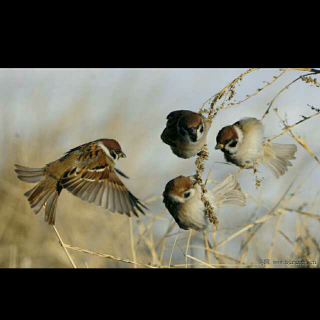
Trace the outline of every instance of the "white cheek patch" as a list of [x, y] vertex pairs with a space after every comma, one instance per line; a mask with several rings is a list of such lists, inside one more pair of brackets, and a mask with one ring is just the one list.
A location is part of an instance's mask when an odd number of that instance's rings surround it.
[[238, 147], [239, 141], [238, 143], [235, 147], [231, 147], [227, 145], [225, 148], [230, 154], [234, 154], [237, 153], [239, 148]]
[[171, 194], [170, 195], [170, 196], [173, 202], [183, 203], [184, 201], [184, 199], [175, 195]]
[[237, 133], [238, 137], [238, 143], [241, 143], [243, 140], [243, 136], [244, 138], [242, 131], [238, 126], [234, 126], [235, 129]]
[[105, 153], [105, 154], [111, 158], [111, 159], [115, 161], [116, 159], [117, 161], [117, 156], [115, 160], [110, 153], [109, 149], [107, 147], [106, 148], [102, 142], [99, 142], [98, 145]]
[[196, 190], [193, 188], [191, 188], [191, 190], [190, 188], [188, 192], [190, 192], [190, 196], [186, 199], [190, 199], [194, 197]]
[[203, 132], [200, 132], [200, 127], [197, 131], [197, 141], [198, 141], [203, 137], [204, 131], [203, 129]]
[[242, 143], [244, 136], [241, 129], [236, 126], [234, 126], [235, 129], [237, 133], [238, 137], [238, 142], [235, 147], [230, 147], [230, 145], [229, 144], [233, 144], [230, 142], [227, 146], [226, 145], [226, 149], [230, 154], [234, 154], [238, 152], [240, 144]]

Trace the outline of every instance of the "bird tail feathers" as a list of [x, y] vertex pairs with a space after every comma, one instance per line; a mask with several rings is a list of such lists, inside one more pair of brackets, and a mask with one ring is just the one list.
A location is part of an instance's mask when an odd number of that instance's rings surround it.
[[225, 179], [212, 189], [212, 193], [214, 194], [215, 202], [218, 207], [228, 205], [246, 206], [246, 199], [245, 195], [242, 191], [239, 184], [236, 180], [235, 176], [229, 173], [225, 178]]
[[42, 210], [40, 209], [44, 209], [45, 213], [45, 221], [52, 225], [55, 223], [56, 210], [58, 197], [62, 189], [61, 187], [59, 188], [56, 180], [52, 178], [46, 178], [43, 173], [43, 168], [29, 168], [17, 165], [15, 170], [18, 175], [19, 179], [26, 182], [33, 183], [39, 182], [36, 186], [31, 189], [24, 194], [26, 196], [30, 206], [36, 214]]
[[16, 174], [17, 173], [19, 179], [22, 181], [30, 183], [35, 183], [45, 178], [43, 174], [43, 168], [30, 168], [22, 166], [15, 164], [16, 169], [15, 170]]
[[264, 150], [264, 155], [261, 161], [264, 165], [266, 167], [274, 174], [277, 179], [284, 174], [288, 170], [288, 166], [292, 166], [292, 163], [288, 160], [292, 160], [296, 159], [294, 155], [297, 150], [297, 146], [293, 144], [286, 144], [270, 143], [265, 145]]

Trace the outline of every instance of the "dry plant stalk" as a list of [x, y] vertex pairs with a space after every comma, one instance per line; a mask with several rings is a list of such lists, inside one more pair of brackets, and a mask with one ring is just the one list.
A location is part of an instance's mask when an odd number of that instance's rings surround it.
[[289, 132], [293, 139], [297, 141], [320, 165], [320, 161], [318, 158], [312, 151], [305, 141], [300, 137], [296, 136], [291, 130], [292, 128], [301, 123], [315, 116], [320, 115], [320, 112], [317, 112], [317, 113], [313, 115], [308, 117], [304, 117], [303, 119], [291, 126], [288, 126], [284, 120], [282, 119], [281, 118], [278, 112], [278, 109], [274, 109], [275, 112], [277, 116], [281, 122], [284, 126], [284, 127], [283, 131], [288, 132]]
[[[228, 237], [211, 247], [207, 236], [205, 236], [204, 246], [206, 253], [207, 263], [187, 253], [188, 248], [198, 247], [190, 244], [191, 236], [190, 231], [185, 251], [185, 264], [171, 265], [174, 250], [179, 236], [179, 232], [176, 236], [172, 247], [169, 246], [165, 247], [165, 242], [168, 235], [172, 231], [173, 222], [169, 225], [166, 233], [156, 246], [153, 241], [153, 237], [150, 229], [155, 219], [146, 227], [139, 225], [140, 240], [144, 241], [152, 254], [153, 265], [137, 262], [136, 252], [134, 247], [133, 228], [132, 224], [130, 225], [131, 245], [133, 261], [72, 246], [61, 243], [68, 256], [66, 248], [105, 258], [123, 262], [142, 267], [150, 268], [183, 267], [193, 266], [197, 265], [188, 263], [188, 258], [198, 262], [198, 266], [213, 268], [216, 266], [241, 266], [254, 267], [256, 264], [243, 263], [243, 251], [240, 260], [236, 259], [220, 252], [216, 250], [244, 232], [249, 231], [249, 235], [242, 247], [248, 249], [248, 244], [263, 224], [276, 216], [277, 220], [272, 239], [267, 256], [270, 259], [272, 255], [277, 233], [286, 239], [286, 241], [292, 245], [296, 244], [280, 229], [281, 215], [292, 211], [309, 218], [320, 219], [318, 215], [299, 210], [287, 208], [287, 204], [297, 192], [302, 183], [297, 188], [294, 193], [287, 198], [287, 194], [292, 185], [293, 181], [289, 187], [278, 202], [273, 208], [269, 208], [260, 201], [256, 200], [248, 194], [245, 195], [256, 202], [258, 206], [263, 207], [269, 211], [267, 214], [246, 225]], [[254, 68], [246, 71], [227, 85], [218, 93], [205, 102], [200, 109], [199, 113], [208, 114], [208, 118], [212, 123], [220, 111], [224, 110], [237, 106], [260, 93], [261, 91], [270, 86], [283, 75], [289, 71], [297, 71], [310, 72], [310, 74], [304, 75], [297, 78], [284, 87], [268, 104], [268, 108], [263, 115], [262, 120], [268, 115], [273, 104], [278, 97], [293, 84], [299, 80], [319, 87], [319, 81], [308, 76], [314, 74], [319, 74], [320, 71], [309, 68], [290, 68], [282, 69], [278, 76], [274, 76], [272, 81], [266, 83], [262, 88], [258, 88], [255, 92], [247, 96], [241, 101], [231, 102], [235, 95], [235, 86], [241, 82], [245, 76], [260, 69]], [[207, 189], [206, 185], [208, 178], [203, 183], [202, 176], [205, 169], [204, 162], [209, 159], [209, 154], [207, 144], [203, 148], [199, 153], [195, 162], [196, 170], [195, 178], [201, 187], [202, 191], [202, 195], [201, 199], [205, 207], [205, 213], [216, 228], [220, 225], [217, 218], [214, 214], [214, 209], [205, 196]], [[269, 143], [275, 139], [288, 132], [300, 145], [306, 149], [309, 153], [319, 164], [319, 160], [303, 140], [292, 133], [291, 129], [299, 124], [320, 114], [320, 110], [313, 107], [310, 108], [318, 112], [297, 122], [289, 127], [277, 114], [284, 127], [281, 133], [267, 139], [265, 143]], [[210, 252], [215, 254], [217, 261], [219, 257], [231, 260], [234, 264], [211, 263]], [[171, 248], [171, 252], [169, 262], [167, 266], [162, 266], [163, 252]], [[256, 165], [253, 171], [256, 179], [256, 187], [260, 186], [262, 179], [258, 178]], [[155, 250], [161, 246], [159, 256]], [[147, 232], [150, 232], [150, 237], [145, 236]], [[237, 175], [244, 169], [242, 167], [237, 173]], [[209, 108], [205, 108], [206, 103], [209, 103]], [[221, 104], [217, 106], [220, 100]]]
[[77, 268], [75, 264], [67, 250], [65, 245], [62, 240], [55, 226], [53, 224], [53, 228], [58, 238], [60, 243], [64, 250], [69, 260], [73, 267], [73, 268]]
[[[294, 207], [290, 202], [307, 179], [304, 179], [294, 191], [292, 195], [285, 193], [278, 203], [271, 207], [247, 194], [246, 197], [257, 203], [258, 207], [268, 211], [261, 217], [252, 219], [247, 225], [234, 226], [228, 230], [235, 229], [233, 233], [220, 238], [218, 243], [216, 239], [217, 233], [226, 229], [221, 229], [213, 233], [213, 245], [211, 246], [208, 237], [204, 235], [204, 246], [192, 245], [190, 232], [184, 255], [184, 260], [182, 264], [172, 264], [174, 248], [178, 245], [179, 232], [175, 237], [172, 246], [167, 245], [166, 240], [176, 222], [170, 223], [169, 219], [147, 213], [146, 217], [152, 217], [152, 221], [145, 225], [143, 221], [138, 226], [138, 232], [137, 237], [144, 243], [151, 254], [152, 264], [138, 262], [143, 260], [139, 257], [137, 248], [139, 243], [135, 238], [133, 224], [129, 225], [131, 256], [129, 251], [129, 259], [121, 258], [120, 254], [114, 256], [72, 246], [64, 243], [55, 227], [54, 229], [61, 245], [73, 267], [77, 268], [68, 251], [72, 250], [99, 257], [129, 264], [135, 267], [152, 268], [175, 268], [191, 266], [197, 266], [210, 268], [223, 266], [228, 267], [253, 267], [257, 265], [243, 262], [248, 258], [242, 253], [239, 259], [226, 253], [219, 252], [218, 249], [240, 235], [249, 232], [242, 247], [247, 250], [254, 236], [266, 222], [276, 220], [272, 238], [268, 251], [268, 258], [272, 257], [278, 233], [280, 234], [293, 249], [294, 253], [308, 261], [317, 259], [309, 255], [308, 251], [313, 245], [319, 258], [320, 248], [315, 239], [312, 238], [306, 225], [306, 221], [311, 219], [320, 221], [320, 214], [314, 213], [309, 209]], [[297, 71], [309, 73], [299, 77], [284, 87], [267, 105], [267, 109], [262, 118], [265, 118], [280, 95], [300, 80], [307, 85], [311, 85], [319, 88], [319, 81], [311, 76], [319, 74], [319, 70], [308, 68], [290, 68], [280, 69], [281, 73], [263, 86], [240, 101], [235, 101], [236, 87], [246, 76], [259, 69], [255, 68], [248, 70], [228, 84], [222, 90], [205, 102], [200, 109], [200, 113], [207, 114], [209, 119], [212, 123], [220, 111], [226, 110], [239, 105], [258, 94], [275, 83], [281, 77], [291, 71]], [[207, 144], [199, 153], [195, 163], [196, 169], [196, 178], [203, 191], [202, 198], [208, 217], [215, 227], [220, 223], [214, 214], [214, 210], [206, 198], [206, 183], [212, 180], [202, 180], [202, 176], [205, 169], [204, 163], [209, 157]], [[312, 173], [320, 164], [319, 159], [303, 139], [295, 134], [292, 130], [298, 125], [320, 114], [320, 109], [310, 106], [316, 113], [290, 125], [280, 118], [277, 109], [276, 114], [284, 127], [280, 133], [269, 138], [266, 143], [270, 142], [287, 133], [301, 145], [317, 163]], [[281, 228], [281, 222], [283, 225], [283, 215], [292, 213], [297, 213], [297, 229], [296, 240], [286, 234]], [[168, 229], [165, 234], [156, 245], [150, 228], [156, 220], [169, 221]], [[10, 184], [2, 179], [1, 188], [10, 190], [10, 195], [20, 197], [20, 190], [16, 189], [15, 183]], [[206, 255], [206, 262], [187, 253], [190, 248], [205, 249]], [[169, 261], [163, 261], [163, 253], [169, 249]], [[256, 186], [260, 186], [261, 180], [257, 178], [257, 170], [252, 171], [256, 177]], [[14, 209], [9, 207], [5, 209], [9, 212], [7, 221]], [[4, 231], [4, 227], [0, 225], [0, 238]], [[216, 261], [211, 261], [210, 254], [214, 254]], [[19, 266], [18, 262], [14, 258], [12, 265]], [[227, 263], [221, 263], [222, 259], [228, 260]], [[58, 132], [64, 131], [59, 129], [54, 136], [58, 136]], [[158, 198], [148, 200], [152, 202]], [[190, 259], [197, 263], [191, 263]], [[244, 170], [240, 169], [237, 174]]]
[[100, 253], [92, 251], [77, 247], [66, 244], [65, 243], [65, 248], [69, 248], [69, 249], [85, 253], [96, 256], [113, 260], [130, 264], [147, 268], [158, 268], [157, 266], [153, 266], [146, 264], [139, 263], [131, 260], [113, 256], [108, 254]]
[[[236, 103], [230, 103], [226, 106], [226, 101], [231, 101], [235, 95], [235, 85], [241, 81], [242, 81], [245, 76], [255, 71], [259, 70], [259, 68], [252, 68], [243, 73], [228, 84], [219, 92], [205, 102], [200, 109], [199, 113], [203, 114], [207, 114], [211, 124], [220, 111], [221, 111], [240, 104], [254, 96], [255, 96], [267, 87], [271, 85], [283, 75], [290, 70], [312, 72], [309, 74], [300, 76], [283, 88], [273, 99], [268, 105], [269, 105], [261, 120], [262, 120], [267, 116], [272, 105], [284, 90], [288, 89], [291, 85], [299, 80], [316, 85], [318, 87], [320, 87], [320, 83], [315, 79], [313, 79], [308, 75], [319, 74], [320, 71], [312, 68], [289, 68], [283, 69], [281, 73], [277, 76], [274, 76], [272, 82], [266, 82], [266, 85], [261, 88], [258, 88], [253, 94], [249, 95], [243, 100]], [[195, 178], [202, 189], [202, 195], [201, 199], [205, 207], [205, 215], [208, 216], [210, 222], [212, 222], [217, 229], [219, 225], [218, 219], [214, 214], [214, 209], [205, 196], [207, 189], [202, 180], [202, 175], [204, 171], [204, 161], [209, 159], [209, 155], [207, 145], [204, 145], [203, 149], [198, 153], [198, 157], [195, 162], [196, 170]], [[318, 161], [317, 157], [307, 147], [302, 139], [295, 137], [295, 140], [300, 144]], [[254, 167], [253, 172], [255, 176], [256, 184], [256, 188], [260, 187], [262, 180], [257, 175], [257, 163]], [[292, 134], [290, 130], [292, 127], [319, 114], [320, 110], [317, 110], [319, 113], [305, 118], [289, 128], [283, 130], [288, 131]], [[268, 140], [265, 142], [267, 143], [285, 133], [284, 132]], [[219, 100], [224, 97], [224, 99], [220, 106], [216, 106]], [[210, 103], [209, 109], [205, 109], [204, 106], [208, 103]], [[243, 170], [245, 168], [241, 168], [239, 172]]]
[[[200, 114], [208, 113], [208, 118], [212, 124], [213, 119], [217, 116], [218, 112], [224, 109], [224, 107], [226, 100], [230, 100], [234, 97], [235, 93], [234, 89], [236, 84], [240, 81], [242, 81], [243, 77], [252, 72], [259, 69], [257, 68], [253, 68], [245, 72], [231, 82], [226, 86], [218, 93], [205, 102], [202, 106], [199, 112]], [[195, 162], [196, 167], [196, 171], [195, 178], [201, 187], [202, 191], [202, 195], [201, 199], [204, 204], [205, 208], [205, 215], [208, 216], [210, 222], [212, 222], [217, 229], [219, 225], [219, 220], [214, 214], [214, 208], [210, 203], [205, 196], [207, 189], [205, 185], [202, 180], [202, 175], [204, 170], [204, 166], [203, 162], [209, 158], [209, 155], [207, 145], [205, 144], [201, 151], [198, 153], [198, 157]], [[223, 97], [225, 98], [220, 107], [216, 107], [217, 102]], [[204, 105], [211, 101], [209, 109], [204, 109]]]

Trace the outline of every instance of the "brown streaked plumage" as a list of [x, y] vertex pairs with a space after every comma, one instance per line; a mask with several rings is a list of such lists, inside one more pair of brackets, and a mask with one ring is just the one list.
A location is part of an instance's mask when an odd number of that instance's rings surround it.
[[131, 217], [131, 213], [139, 217], [138, 212], [145, 213], [141, 207], [147, 209], [125, 186], [117, 175], [117, 173], [127, 178], [128, 177], [115, 167], [115, 160], [121, 157], [126, 157], [117, 141], [112, 139], [100, 139], [84, 144], [72, 149], [59, 159], [48, 164], [44, 168], [34, 169], [17, 165], [15, 170], [20, 180], [31, 183], [39, 182], [34, 188], [25, 193], [31, 206], [36, 214], [43, 208], [45, 212], [45, 219], [50, 225], [55, 223], [56, 208], [58, 197], [64, 188], [76, 196], [84, 200], [102, 207], [112, 212], [124, 213]]

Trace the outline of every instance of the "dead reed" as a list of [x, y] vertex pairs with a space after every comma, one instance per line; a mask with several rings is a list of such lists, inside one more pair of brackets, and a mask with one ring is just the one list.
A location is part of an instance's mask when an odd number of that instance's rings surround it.
[[[288, 136], [299, 146], [298, 155], [303, 158], [308, 170], [298, 175], [290, 171], [282, 184], [281, 193], [271, 198], [267, 197], [269, 191], [263, 188], [264, 181], [273, 177], [258, 178], [259, 170], [254, 173], [255, 184], [251, 179], [253, 174], [245, 170], [238, 170], [237, 175], [252, 185], [245, 191], [250, 207], [240, 212], [247, 213], [243, 218], [235, 211], [233, 216], [218, 215], [205, 197], [205, 191], [215, 181], [209, 176], [215, 174], [215, 167], [205, 175], [206, 165], [212, 165], [211, 160], [212, 145], [206, 145], [195, 162], [196, 176], [204, 191], [203, 200], [214, 229], [206, 233], [180, 231], [171, 217], [164, 208], [157, 183], [162, 173], [142, 169], [152, 162], [152, 155], [142, 156], [146, 145], [156, 144], [155, 139], [165, 123], [165, 114], [159, 109], [153, 116], [162, 115], [163, 120], [143, 126], [137, 125], [139, 119], [131, 122], [122, 116], [126, 111], [127, 98], [119, 92], [115, 96], [116, 111], [106, 114], [106, 121], [98, 125], [93, 121], [85, 133], [80, 129], [88, 125], [87, 112], [93, 90], [87, 90], [49, 126], [43, 125], [26, 136], [9, 125], [14, 116], [9, 113], [2, 119], [3, 141], [0, 174], [0, 266], [12, 268], [39, 267], [62, 267], [99, 268], [103, 267], [170, 268], [198, 267], [202, 268], [319, 267], [320, 259], [319, 234], [320, 210], [319, 187], [312, 191], [313, 198], [303, 196], [315, 174], [319, 174], [319, 151], [309, 146], [306, 139], [294, 130], [301, 125], [307, 130], [304, 124], [320, 114], [319, 106], [308, 106], [308, 97], [301, 109], [302, 119], [292, 122], [291, 118], [283, 119], [280, 105], [272, 108], [285, 91], [292, 90], [292, 85], [320, 87], [316, 78], [318, 70], [307, 68], [286, 68], [243, 99], [235, 100], [247, 75], [253, 77], [258, 68], [253, 68], [241, 74], [203, 104], [199, 111], [212, 120], [212, 128], [218, 126], [219, 117], [232, 112], [254, 98], [258, 101], [260, 94], [272, 88], [276, 82], [293, 72], [301, 72], [300, 76], [287, 84], [270, 99], [268, 104], [261, 109], [263, 120], [274, 110], [279, 130], [273, 129], [273, 135], [265, 143]], [[54, 228], [44, 223], [43, 217], [34, 215], [23, 195], [31, 186], [19, 181], [13, 172], [13, 164], [17, 163], [28, 166], [39, 167], [59, 157], [74, 146], [97, 138], [106, 137], [110, 132], [123, 144], [128, 146], [132, 159], [121, 167], [131, 178], [127, 183], [129, 188], [151, 208], [150, 212], [140, 220], [106, 212], [101, 209], [76, 198], [66, 192], [62, 193], [58, 206], [57, 223]], [[48, 108], [46, 96], [39, 90], [34, 97], [38, 119], [45, 119]], [[121, 128], [125, 128], [133, 136], [129, 136]], [[130, 91], [134, 81], [125, 89]], [[70, 127], [70, 115], [72, 115], [72, 131]], [[231, 166], [225, 165], [225, 173]], [[153, 160], [153, 167], [158, 164]]]

